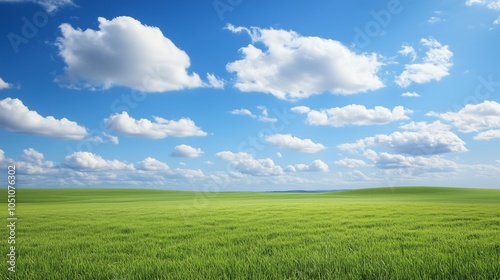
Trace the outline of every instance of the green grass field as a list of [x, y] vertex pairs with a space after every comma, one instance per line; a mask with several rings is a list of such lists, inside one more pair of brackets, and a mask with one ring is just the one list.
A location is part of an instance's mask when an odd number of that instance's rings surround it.
[[[4, 279], [144, 279], [500, 279], [500, 190], [413, 187], [358, 190], [329, 193], [208, 193], [122, 189], [17, 189], [17, 263], [15, 274], [8, 273], [5, 261], [0, 276]], [[7, 238], [1, 238], [4, 257], [8, 252]], [[8, 236], [7, 228], [2, 226], [1, 236]], [[7, 212], [7, 205], [3, 201], [0, 205]]]

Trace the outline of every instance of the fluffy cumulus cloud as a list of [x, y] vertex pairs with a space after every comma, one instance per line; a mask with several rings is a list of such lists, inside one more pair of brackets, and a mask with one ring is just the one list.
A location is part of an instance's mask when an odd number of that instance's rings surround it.
[[500, 0], [467, 0], [466, 3], [467, 6], [478, 5], [482, 5], [487, 7], [488, 9], [500, 11]]
[[203, 154], [203, 151], [199, 148], [194, 148], [188, 145], [186, 145], [182, 144], [175, 147], [173, 152], [171, 154], [172, 157], [181, 157], [194, 158], [198, 157]]
[[[421, 84], [440, 80], [444, 77], [449, 75], [449, 71], [453, 64], [452, 61], [453, 54], [447, 45], [443, 45], [435, 39], [431, 38], [427, 39], [423, 38], [420, 42], [424, 47], [428, 48], [428, 50], [420, 63], [406, 64], [403, 72], [398, 76], [396, 78], [395, 83], [402, 87], [407, 87], [413, 83]], [[399, 52], [405, 54], [405, 46], [404, 45], [403, 50]]]
[[377, 125], [386, 124], [395, 121], [408, 119], [407, 115], [412, 113], [412, 110], [406, 109], [402, 106], [396, 106], [393, 110], [380, 106], [375, 106], [374, 109], [368, 109], [362, 105], [351, 104], [344, 107], [337, 107], [329, 109], [324, 109], [317, 111], [304, 106], [293, 107], [290, 111], [294, 112], [307, 114], [307, 123], [313, 125], [326, 125], [336, 127], [341, 127], [351, 125], [361, 126], [364, 125]]
[[268, 158], [264, 159], [254, 159], [252, 155], [244, 152], [235, 153], [228, 151], [224, 151], [216, 154], [219, 159], [229, 162], [234, 169], [239, 172], [245, 174], [259, 176], [274, 176], [283, 174], [283, 169], [279, 166], [274, 163], [273, 160]]
[[284, 169], [288, 172], [328, 172], [329, 170], [329, 166], [324, 162], [318, 159], [319, 160], [315, 160], [309, 165], [303, 164], [289, 165]]
[[73, 1], [74, 0], [0, 0], [0, 2], [16, 3], [29, 2], [35, 3], [43, 7], [47, 12], [51, 13], [57, 11], [58, 9], [63, 8], [67, 6], [76, 6]]
[[[465, 133], [476, 132], [489, 129], [496, 129], [500, 128], [500, 103], [493, 101], [485, 101], [479, 104], [468, 104], [457, 112], [437, 113], [429, 111], [428, 116], [434, 116], [451, 123], [460, 131]], [[477, 135], [478, 140], [483, 140], [489, 135], [494, 136], [496, 132], [492, 131], [481, 135], [482, 136]]]
[[152, 171], [165, 171], [169, 169], [169, 167], [167, 164], [160, 161], [156, 159], [151, 157], [147, 157], [147, 158], [137, 163], [137, 169], [141, 170]]
[[325, 146], [319, 143], [315, 143], [310, 139], [303, 139], [293, 136], [290, 134], [272, 134], [274, 135], [263, 136], [264, 140], [272, 145], [272, 146], [280, 148], [284, 148], [296, 151], [308, 153], [315, 153], [322, 150], [326, 148]]
[[7, 89], [11, 87], [12, 85], [6, 82], [0, 77], [0, 90], [5, 89]]
[[361, 139], [354, 143], [342, 144], [338, 146], [339, 149], [354, 152], [358, 150], [364, 150], [368, 147], [376, 146], [388, 148], [395, 152], [400, 154], [417, 155], [431, 155], [455, 152], [463, 152], [467, 151], [464, 141], [460, 139], [457, 135], [449, 131], [449, 127], [438, 122], [431, 124], [413, 122], [409, 124], [400, 127], [410, 131], [396, 131], [389, 135], [381, 134], [371, 137]]
[[261, 92], [271, 94], [281, 99], [295, 100], [326, 92], [338, 94], [353, 94], [382, 88], [384, 84], [377, 75], [381, 64], [376, 54], [358, 54], [350, 50], [340, 42], [334, 40], [308, 36], [302, 36], [296, 32], [277, 29], [268, 29], [253, 27], [249, 28], [227, 25], [227, 29], [235, 33], [245, 32], [249, 34], [253, 43], [240, 49], [243, 59], [229, 63], [226, 67], [229, 72], [236, 74], [236, 80], [235, 87], [244, 92]]
[[367, 166], [366, 162], [362, 160], [359, 159], [346, 158], [339, 160], [335, 161], [335, 164], [338, 165], [344, 166], [350, 168], [355, 168], [365, 166]]
[[161, 139], [169, 136], [178, 137], [205, 136], [208, 134], [203, 131], [189, 118], [182, 118], [177, 121], [164, 119], [160, 117], [154, 117], [154, 121], [142, 118], [137, 120], [130, 116], [124, 110], [124, 112], [111, 115], [110, 117], [104, 120], [105, 125], [111, 130], [130, 136], [135, 136], [153, 139]]
[[410, 56], [413, 62], [416, 60], [417, 56], [417, 54], [414, 48], [411, 46], [405, 44], [401, 46], [403, 47], [402, 48], [398, 53], [405, 56]]
[[249, 109], [243, 108], [239, 109], [235, 109], [231, 111], [231, 114], [236, 115], [248, 116], [252, 118], [256, 119], [262, 122], [277, 122], [277, 118], [273, 118], [269, 117], [269, 113], [267, 108], [261, 105], [256, 108], [260, 110], [260, 114], [258, 115], [253, 114]]
[[76, 152], [70, 155], [69, 155], [64, 158], [63, 163], [66, 166], [74, 169], [97, 170], [134, 170], [135, 168], [133, 164], [129, 164], [116, 160], [104, 160], [101, 156], [88, 152]]
[[498, 129], [494, 130], [489, 130], [482, 132], [479, 133], [472, 139], [477, 140], [488, 140], [500, 138], [500, 130]]
[[385, 169], [400, 169], [411, 168], [415, 170], [414, 173], [433, 172], [449, 172], [457, 170], [458, 166], [455, 162], [445, 159], [440, 156], [435, 155], [427, 157], [423, 156], [411, 156], [396, 154], [392, 154], [383, 152], [378, 154], [373, 151], [373, 155], [372, 159], [375, 163], [378, 168]]
[[241, 109], [235, 109], [231, 111], [231, 114], [236, 115], [248, 116], [253, 117], [257, 117], [248, 109], [243, 108]]
[[175, 45], [169, 38], [165, 37], [159, 28], [145, 25], [131, 17], [123, 16], [108, 20], [99, 16], [99, 30], [73, 28], [70, 24], [65, 23], [59, 26], [63, 37], [57, 38], [57, 45], [61, 56], [66, 64], [65, 74], [57, 79], [60, 83], [75, 87], [96, 88], [108, 88], [115, 85], [127, 87], [146, 92], [161, 92], [206, 86], [218, 88], [223, 87], [223, 81], [219, 80], [212, 74], [207, 74], [208, 82], [203, 82], [197, 73], [189, 73], [190, 61], [189, 56]]
[[87, 134], [87, 129], [73, 121], [71, 121], [65, 118], [57, 119], [52, 116], [43, 117], [35, 111], [31, 111], [21, 100], [14, 98], [6, 98], [0, 101], [0, 127], [12, 132], [37, 134], [52, 137], [66, 139], [74, 139], [79, 140], [84, 138]]
[[17, 162], [19, 172], [26, 174], [35, 175], [44, 175], [55, 174], [57, 171], [53, 162], [51, 161], [46, 161], [43, 154], [39, 152], [32, 148], [23, 150], [22, 159], [21, 161]]
[[418, 93], [414, 92], [405, 92], [400, 96], [405, 97], [420, 97], [420, 95]]
[[103, 131], [102, 135], [96, 135], [92, 137], [88, 138], [89, 143], [90, 142], [101, 143], [108, 143], [119, 144], [119, 138], [108, 133], [104, 132]]

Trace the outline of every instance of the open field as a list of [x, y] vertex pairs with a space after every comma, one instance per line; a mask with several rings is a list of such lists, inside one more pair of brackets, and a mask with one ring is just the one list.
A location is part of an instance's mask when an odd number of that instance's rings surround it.
[[[0, 274], [3, 280], [9, 275], [12, 279], [500, 279], [500, 190], [407, 187], [374, 189], [329, 193], [221, 193], [199, 194], [188, 192], [118, 189], [17, 189], [17, 244], [18, 261], [15, 274], [7, 274], [5, 261]], [[6, 238], [2, 238], [2, 253], [8, 250]], [[7, 229], [3, 225], [1, 235], [8, 236]], [[6, 211], [7, 205], [2, 201], [0, 205]]]

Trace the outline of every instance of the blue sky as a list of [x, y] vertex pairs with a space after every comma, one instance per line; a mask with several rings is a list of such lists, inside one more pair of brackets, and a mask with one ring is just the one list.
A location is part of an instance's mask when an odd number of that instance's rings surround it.
[[500, 71], [498, 67], [500, 40], [500, 2], [495, 0], [425, 1], [331, 1], [272, 3], [268, 1], [127, 1], [123, 3], [63, 0], [0, 0], [0, 166], [16, 163], [18, 171], [18, 185], [22, 187], [134, 187], [217, 191], [311, 189], [336, 189], [404, 185], [434, 185], [496, 188], [500, 179]]

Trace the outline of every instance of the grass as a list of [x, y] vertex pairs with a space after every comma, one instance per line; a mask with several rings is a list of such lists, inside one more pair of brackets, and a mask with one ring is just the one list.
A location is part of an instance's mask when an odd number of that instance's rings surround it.
[[[204, 193], [123, 189], [18, 189], [17, 265], [15, 274], [7, 274], [6, 264], [0, 272], [1, 278], [22, 279], [500, 279], [500, 190], [412, 187], [370, 189], [330, 193]], [[6, 227], [2, 227], [1, 236], [8, 236]], [[2, 239], [2, 248], [7, 248], [7, 241]]]

